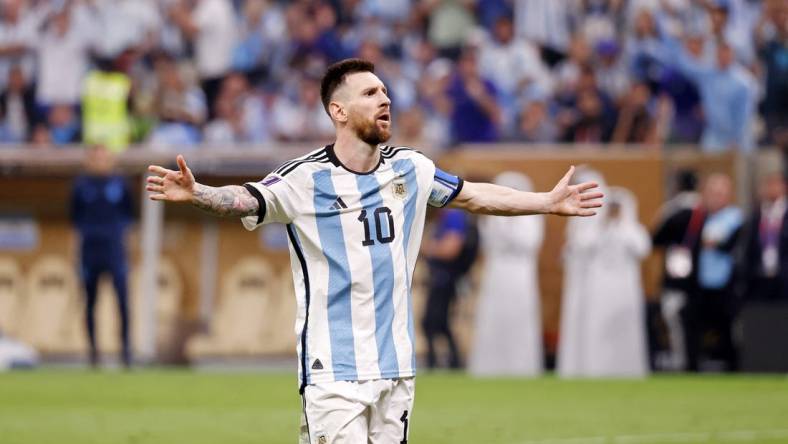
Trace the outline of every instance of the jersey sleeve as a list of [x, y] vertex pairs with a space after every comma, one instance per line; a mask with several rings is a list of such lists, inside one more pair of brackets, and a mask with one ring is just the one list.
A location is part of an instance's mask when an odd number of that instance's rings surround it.
[[428, 202], [430, 206], [437, 207], [444, 207], [456, 197], [462, 189], [464, 181], [457, 176], [445, 172], [436, 167], [431, 186]]
[[259, 214], [243, 217], [242, 222], [245, 228], [250, 231], [262, 225], [272, 223], [281, 223], [286, 224], [292, 222], [297, 213], [298, 205], [299, 188], [290, 175], [286, 178], [272, 172], [260, 182], [250, 182], [243, 185], [259, 202]]

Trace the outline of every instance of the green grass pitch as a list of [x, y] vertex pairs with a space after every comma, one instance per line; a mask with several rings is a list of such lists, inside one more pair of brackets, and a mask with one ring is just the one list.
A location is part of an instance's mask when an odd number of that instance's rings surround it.
[[[504, 379], [478, 380], [459, 374], [423, 374], [417, 378], [417, 396], [411, 424], [410, 444], [538, 444], [566, 444], [712, 442], [788, 443], [788, 378], [781, 376], [661, 376], [642, 381], [564, 381], [549, 377], [533, 380]], [[294, 374], [256, 373], [212, 373], [183, 370], [141, 370], [128, 373], [48, 370], [0, 374], [0, 444], [121, 444], [186, 443], [191, 444], [296, 443], [300, 404]]]

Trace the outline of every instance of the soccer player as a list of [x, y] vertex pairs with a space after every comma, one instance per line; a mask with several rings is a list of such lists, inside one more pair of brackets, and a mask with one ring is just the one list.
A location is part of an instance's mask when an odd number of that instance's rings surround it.
[[182, 155], [177, 156], [179, 172], [151, 165], [147, 188], [152, 200], [189, 203], [217, 216], [239, 217], [248, 230], [269, 223], [286, 224], [298, 309], [296, 325], [300, 389], [303, 406], [300, 442], [311, 444], [406, 443], [414, 398], [415, 357], [414, 326], [411, 296], [411, 281], [422, 236], [427, 206], [442, 207], [449, 204], [475, 213], [508, 216], [549, 213], [567, 216], [592, 216], [603, 203], [594, 183], [570, 185], [573, 166], [550, 193], [522, 192], [492, 184], [472, 183], [438, 169], [431, 160], [412, 148], [383, 145], [391, 136], [390, 102], [386, 87], [374, 73], [374, 65], [361, 59], [347, 59], [330, 66], [321, 82], [321, 99], [336, 129], [336, 142], [286, 163], [260, 181], [237, 186], [211, 187], [196, 182]]

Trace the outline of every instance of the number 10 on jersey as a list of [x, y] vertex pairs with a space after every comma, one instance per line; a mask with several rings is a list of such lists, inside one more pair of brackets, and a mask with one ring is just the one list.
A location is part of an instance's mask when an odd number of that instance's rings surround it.
[[[375, 244], [375, 240], [371, 238], [371, 229], [370, 224], [374, 223], [375, 227], [377, 242], [384, 244], [392, 242], [395, 237], [393, 216], [389, 207], [377, 207], [372, 214], [368, 213], [366, 209], [362, 209], [357, 220], [363, 223], [364, 233], [364, 239], [361, 244], [364, 246], [370, 246]], [[384, 225], [387, 227], [384, 234]]]

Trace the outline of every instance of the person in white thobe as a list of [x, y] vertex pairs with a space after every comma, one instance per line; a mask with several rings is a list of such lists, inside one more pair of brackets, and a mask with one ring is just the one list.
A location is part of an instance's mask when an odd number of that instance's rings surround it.
[[[483, 253], [485, 260], [480, 295], [477, 307], [475, 337], [469, 360], [469, 373], [478, 376], [539, 376], [543, 370], [543, 355], [540, 298], [538, 279], [538, 257], [544, 234], [544, 216], [495, 217], [487, 215], [479, 221]], [[523, 191], [532, 191], [531, 180], [523, 174], [515, 172], [503, 172], [495, 178], [494, 183]]]
[[[562, 253], [564, 266], [559, 339], [557, 358], [557, 373], [563, 377], [573, 377], [580, 376], [583, 335], [585, 331], [584, 324], [585, 318], [584, 313], [586, 301], [584, 288], [591, 255], [589, 247], [598, 238], [600, 230], [600, 223], [603, 219], [607, 210], [606, 206], [599, 209], [596, 216], [592, 217], [571, 219], [567, 221], [566, 232], [566, 242]], [[585, 181], [592, 181], [598, 183], [601, 192], [606, 193], [604, 177], [594, 169], [578, 169], [575, 179], [578, 183]]]
[[586, 268], [580, 284], [582, 289], [579, 293], [581, 300], [580, 321], [576, 351], [574, 372], [563, 376], [596, 377], [641, 377], [647, 375], [648, 369], [644, 300], [641, 272], [641, 262], [649, 253], [651, 248], [650, 237], [646, 229], [638, 222], [636, 198], [625, 188], [609, 187], [607, 194], [610, 203], [607, 212], [601, 217], [594, 239], [588, 239], [585, 246]]

